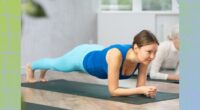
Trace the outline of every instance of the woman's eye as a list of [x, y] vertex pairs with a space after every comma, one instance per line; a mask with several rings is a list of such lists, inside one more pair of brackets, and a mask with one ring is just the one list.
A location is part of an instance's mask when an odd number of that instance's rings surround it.
[[151, 51], [148, 51], [148, 53], [151, 53]]

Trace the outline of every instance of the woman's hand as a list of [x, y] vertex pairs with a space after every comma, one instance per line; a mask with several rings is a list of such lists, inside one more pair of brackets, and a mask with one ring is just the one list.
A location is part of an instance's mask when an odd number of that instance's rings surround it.
[[167, 80], [174, 80], [179, 81], [179, 74], [168, 74]]
[[148, 97], [153, 98], [155, 98], [157, 92], [157, 88], [154, 86], [141, 86], [137, 88], [140, 89], [142, 94], [143, 94]]

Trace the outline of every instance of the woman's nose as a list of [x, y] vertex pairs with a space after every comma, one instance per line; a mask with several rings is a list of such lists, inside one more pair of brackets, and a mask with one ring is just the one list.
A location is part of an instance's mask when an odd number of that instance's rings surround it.
[[150, 56], [151, 59], [154, 59], [155, 55], [153, 52]]

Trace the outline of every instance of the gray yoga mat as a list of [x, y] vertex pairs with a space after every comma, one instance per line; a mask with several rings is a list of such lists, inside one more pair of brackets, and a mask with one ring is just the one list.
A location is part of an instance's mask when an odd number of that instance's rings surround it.
[[[149, 75], [147, 77], [147, 81], [152, 81], [159, 82], [163, 82], [170, 83], [179, 84], [179, 81], [173, 80], [165, 80], [155, 79], [151, 79]], [[130, 78], [137, 79], [137, 75], [134, 75]]]
[[179, 81], [171, 80], [165, 80], [153, 79], [147, 78], [148, 81], [152, 81], [161, 82], [172, 83], [179, 84]]
[[24, 109], [21, 110], [67, 110], [65, 109], [54, 107], [44, 105], [32, 103], [26, 102], [22, 102], [24, 103], [23, 106], [24, 104]]
[[127, 103], [132, 104], [142, 104], [156, 102], [161, 101], [174, 99], [179, 98], [179, 94], [177, 93], [158, 92], [156, 98], [149, 98], [142, 95], [135, 95], [124, 97], [111, 97], [108, 91], [107, 86], [104, 85], [92, 84], [87, 83], [70, 81], [64, 80], [52, 80], [45, 83], [40, 82], [32, 83], [22, 83], [22, 86], [36, 89], [40, 89], [50, 91], [64, 93], [76, 95], [81, 96], [93, 97], [94, 98], [102, 99], [114, 101]]

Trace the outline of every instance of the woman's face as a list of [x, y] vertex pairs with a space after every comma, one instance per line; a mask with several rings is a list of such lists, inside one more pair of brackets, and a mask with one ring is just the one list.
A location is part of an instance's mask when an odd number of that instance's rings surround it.
[[175, 47], [176, 47], [177, 50], [179, 50], [180, 46], [180, 41], [178, 35], [179, 37], [179, 34], [175, 34], [174, 40], [173, 38], [172, 40], [173, 42]]
[[159, 44], [154, 43], [152, 44], [147, 45], [140, 47], [139, 47], [136, 49], [137, 57], [140, 62], [144, 64], [149, 64], [155, 57], [157, 51], [158, 45]]

